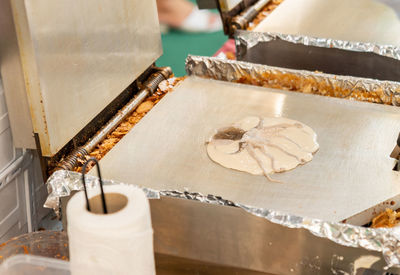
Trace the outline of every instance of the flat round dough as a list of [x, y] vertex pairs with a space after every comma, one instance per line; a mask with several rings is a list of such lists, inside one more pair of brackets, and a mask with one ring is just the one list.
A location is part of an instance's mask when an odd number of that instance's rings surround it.
[[256, 175], [263, 175], [267, 176], [277, 172], [282, 172], [293, 169], [299, 165], [311, 161], [315, 152], [319, 149], [316, 133], [308, 126], [300, 122], [291, 119], [274, 117], [262, 118], [253, 116], [249, 116], [227, 127], [219, 129], [210, 139], [207, 145], [207, 152], [211, 160], [227, 168], [242, 171]]
[[253, 30], [257, 32], [271, 32], [287, 34], [296, 34], [341, 40], [374, 43], [386, 45], [395, 45], [400, 46], [400, 21], [393, 9], [386, 5], [372, 0], [285, 0], [267, 17]]

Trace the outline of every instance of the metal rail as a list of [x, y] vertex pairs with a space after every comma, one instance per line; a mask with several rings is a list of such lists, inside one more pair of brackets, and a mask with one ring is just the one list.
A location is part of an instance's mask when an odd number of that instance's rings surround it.
[[62, 169], [67, 170], [72, 170], [77, 164], [78, 160], [86, 156], [102, 141], [130, 114], [149, 96], [151, 96], [156, 90], [158, 86], [162, 81], [167, 79], [172, 73], [171, 67], [161, 67], [158, 71], [151, 75], [147, 81], [143, 84], [143, 88], [139, 92], [136, 97], [132, 98], [113, 118], [84, 145], [80, 147], [75, 150], [63, 160], [58, 164], [56, 170]]
[[260, 0], [253, 5], [249, 7], [240, 14], [234, 17], [233, 18], [231, 24], [232, 32], [233, 34], [235, 30], [244, 30], [248, 26], [249, 22], [251, 22], [263, 8], [265, 6], [271, 1], [269, 0]]

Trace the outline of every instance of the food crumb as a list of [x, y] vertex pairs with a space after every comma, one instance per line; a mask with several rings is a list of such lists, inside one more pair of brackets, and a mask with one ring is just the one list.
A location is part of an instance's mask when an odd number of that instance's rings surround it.
[[155, 104], [151, 101], [146, 101], [142, 103], [138, 106], [138, 107], [136, 111], [136, 112], [140, 114], [145, 113], [146, 113], [151, 110], [154, 105]]
[[400, 220], [400, 212], [398, 212], [389, 208], [388, 207], [385, 211], [381, 212], [378, 216], [374, 217], [372, 221], [371, 228], [390, 227], [388, 228], [393, 227], [399, 224]]

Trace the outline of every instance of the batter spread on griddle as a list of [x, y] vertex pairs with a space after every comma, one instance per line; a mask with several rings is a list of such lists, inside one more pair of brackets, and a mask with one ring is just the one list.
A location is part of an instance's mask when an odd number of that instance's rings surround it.
[[317, 136], [315, 132], [308, 126], [297, 121], [285, 118], [262, 118], [251, 116], [244, 119], [228, 127], [220, 129], [213, 135], [207, 145], [207, 151], [210, 158], [217, 163], [228, 168], [246, 172], [257, 175], [263, 175], [273, 182], [269, 174], [284, 172], [293, 169], [299, 165], [311, 161], [314, 153], [318, 150], [319, 146], [316, 140]]

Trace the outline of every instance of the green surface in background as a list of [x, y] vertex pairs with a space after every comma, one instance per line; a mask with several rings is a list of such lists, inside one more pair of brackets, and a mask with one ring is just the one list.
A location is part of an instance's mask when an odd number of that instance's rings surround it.
[[174, 30], [171, 30], [168, 34], [162, 35], [163, 51], [163, 55], [157, 62], [157, 66], [171, 66], [175, 75], [178, 76], [185, 76], [185, 60], [189, 53], [190, 54], [195, 55], [210, 56], [214, 55], [217, 50], [224, 44], [227, 38], [222, 32], [223, 31], [209, 34], [190, 34]]
[[[185, 68], [185, 63], [186, 57], [190, 54], [194, 55], [211, 56], [226, 42], [227, 38], [222, 31], [213, 33], [205, 33], [195, 34], [187, 33], [175, 30], [170, 30], [170, 32], [162, 35], [163, 53], [162, 57], [156, 62], [157, 66], [168, 66], [172, 67], [173, 71], [176, 76], [182, 76], [186, 75]], [[190, 2], [195, 2], [194, 0]]]

